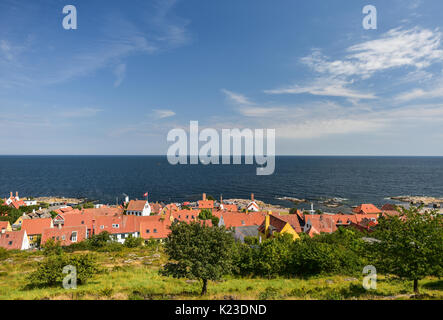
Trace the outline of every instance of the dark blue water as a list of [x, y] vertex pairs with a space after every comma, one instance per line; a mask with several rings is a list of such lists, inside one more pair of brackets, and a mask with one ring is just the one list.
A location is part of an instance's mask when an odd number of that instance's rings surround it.
[[11, 191], [19, 191], [21, 195], [32, 196], [49, 196], [84, 197], [98, 200], [103, 203], [115, 203], [117, 196], [121, 202], [124, 192], [132, 198], [141, 198], [143, 194], [148, 191], [152, 201], [166, 201], [199, 200], [203, 191], [217, 198], [223, 193], [223, 198], [249, 198], [251, 192], [255, 193], [256, 198], [270, 203], [288, 205], [288, 203], [275, 199], [284, 196], [302, 198], [314, 201], [321, 199], [337, 197], [349, 199], [346, 203], [349, 206], [365, 202], [381, 205], [388, 202], [385, 197], [403, 195], [416, 195], [443, 196], [443, 157], [277, 157], [275, 173], [269, 176], [256, 176], [256, 165], [170, 165], [164, 156], [0, 156], [0, 196], [4, 197]]

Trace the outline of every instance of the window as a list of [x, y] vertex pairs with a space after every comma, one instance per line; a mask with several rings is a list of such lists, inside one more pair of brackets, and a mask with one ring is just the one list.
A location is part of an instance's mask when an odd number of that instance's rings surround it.
[[112, 224], [112, 227], [115, 228], [119, 228], [119, 224]]
[[77, 242], [77, 232], [75, 231], [73, 231], [71, 235], [71, 241], [73, 242]]
[[104, 225], [102, 225], [101, 224], [100, 229], [104, 229]]
[[66, 239], [65, 235], [62, 235], [62, 240], [65, 240]]
[[243, 219], [241, 222], [242, 225], [245, 225], [245, 221]]
[[155, 232], [153, 233], [157, 233], [157, 229], [152, 230]]
[[150, 229], [147, 229], [146, 232], [147, 233], [149, 234], [150, 233]]
[[84, 221], [81, 221], [81, 224], [84, 224]]
[[8, 245], [12, 245], [12, 243], [14, 242], [10, 241], [9, 240]]

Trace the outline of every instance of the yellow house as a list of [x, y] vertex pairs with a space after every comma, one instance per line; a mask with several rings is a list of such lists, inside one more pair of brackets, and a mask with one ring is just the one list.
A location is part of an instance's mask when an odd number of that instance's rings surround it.
[[12, 225], [15, 230], [16, 228], [16, 230], [21, 228], [22, 224], [24, 219], [23, 216], [21, 216], [12, 224], [14, 225]]
[[12, 228], [9, 222], [10, 221], [0, 221], [0, 231], [12, 231]]
[[278, 217], [271, 214], [267, 214], [264, 221], [258, 228], [260, 239], [266, 239], [271, 238], [279, 234], [281, 235], [286, 233], [292, 235], [294, 241], [301, 238], [299, 236], [292, 226], [287, 222], [283, 220]]

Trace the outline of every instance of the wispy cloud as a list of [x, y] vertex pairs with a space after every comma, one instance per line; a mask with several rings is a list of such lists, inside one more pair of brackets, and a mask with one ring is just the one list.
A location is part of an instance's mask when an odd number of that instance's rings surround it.
[[245, 96], [241, 94], [236, 93], [225, 89], [221, 89], [221, 90], [231, 102], [238, 104], [245, 105], [252, 105], [255, 103], [253, 103]]
[[372, 93], [364, 93], [345, 87], [353, 82], [346, 81], [331, 77], [325, 78], [320, 78], [313, 83], [305, 86], [295, 85], [269, 90], [263, 91], [268, 94], [298, 94], [307, 93], [320, 96], [342, 97], [354, 99], [374, 99], [377, 97]]
[[171, 110], [159, 109], [154, 109], [152, 110], [154, 113], [156, 118], [158, 119], [162, 119], [171, 117], [176, 115], [176, 113], [175, 112]]
[[117, 65], [115, 69], [114, 68], [114, 73], [116, 77], [116, 79], [114, 83], [114, 87], [116, 87], [120, 86], [124, 79], [126, 72], [126, 64], [122, 63], [122, 64]]

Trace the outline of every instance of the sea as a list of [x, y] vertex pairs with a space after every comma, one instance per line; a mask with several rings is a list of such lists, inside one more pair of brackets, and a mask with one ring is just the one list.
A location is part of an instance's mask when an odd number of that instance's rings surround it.
[[[150, 201], [172, 202], [193, 201], [201, 199], [203, 192], [217, 199], [241, 198], [248, 199], [253, 192], [256, 199], [269, 203], [289, 207], [295, 206], [292, 202], [280, 199], [285, 197], [305, 199], [307, 203], [297, 204], [298, 208], [310, 208], [312, 202], [315, 209], [334, 212], [344, 212], [361, 203], [371, 203], [380, 206], [386, 203], [397, 203], [388, 197], [408, 195], [443, 197], [443, 157], [405, 157], [277, 156], [274, 174], [267, 176], [256, 175], [256, 165], [170, 165], [165, 156], [0, 156], [0, 197], [7, 197], [9, 193], [18, 191], [20, 196], [51, 196], [85, 198], [104, 204], [121, 203], [126, 193], [131, 199], [142, 199], [144, 193], [148, 192]], [[334, 198], [342, 204], [337, 208], [324, 207], [323, 201]]]

